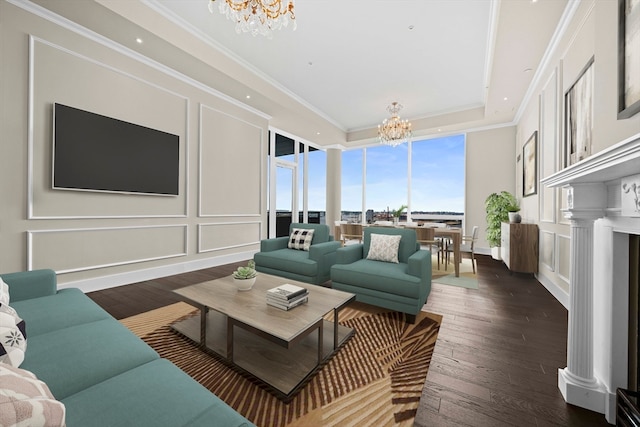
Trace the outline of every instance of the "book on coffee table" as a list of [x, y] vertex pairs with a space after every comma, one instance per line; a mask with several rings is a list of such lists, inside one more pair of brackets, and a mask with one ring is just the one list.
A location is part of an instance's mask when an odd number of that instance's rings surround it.
[[298, 298], [288, 303], [281, 302], [280, 300], [275, 300], [272, 298], [267, 297], [267, 304], [274, 307], [284, 310], [289, 310], [308, 302], [308, 295], [304, 295], [302, 298]]
[[267, 292], [267, 297], [271, 297], [282, 301], [286, 303], [287, 302], [301, 295], [308, 295], [308, 290], [302, 287], [286, 283], [270, 289]]

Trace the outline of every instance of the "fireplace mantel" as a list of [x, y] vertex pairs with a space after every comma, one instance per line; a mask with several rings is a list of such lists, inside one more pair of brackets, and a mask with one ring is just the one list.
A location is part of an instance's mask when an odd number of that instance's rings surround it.
[[579, 183], [609, 182], [627, 176], [634, 175], [640, 173], [640, 133], [587, 158], [548, 177], [544, 178], [541, 182], [548, 187], [559, 187]]
[[622, 185], [631, 178], [636, 183], [640, 178], [640, 133], [631, 137], [541, 180], [542, 184], [548, 187], [561, 187], [565, 189], [565, 207], [563, 214], [571, 223], [568, 342], [567, 347], [567, 367], [558, 371], [558, 385], [565, 400], [569, 403], [605, 414], [609, 423], [615, 423], [615, 396], [617, 387], [627, 387], [627, 352], [628, 340], [626, 333], [628, 326], [628, 233], [640, 234], [640, 212], [625, 213], [622, 208]]

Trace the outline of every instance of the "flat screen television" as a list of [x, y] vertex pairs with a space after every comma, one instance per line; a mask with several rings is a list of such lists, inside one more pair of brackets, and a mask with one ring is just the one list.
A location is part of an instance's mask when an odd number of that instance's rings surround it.
[[159, 195], [178, 195], [179, 175], [179, 136], [64, 105], [55, 102], [53, 110], [53, 189], [112, 192]]

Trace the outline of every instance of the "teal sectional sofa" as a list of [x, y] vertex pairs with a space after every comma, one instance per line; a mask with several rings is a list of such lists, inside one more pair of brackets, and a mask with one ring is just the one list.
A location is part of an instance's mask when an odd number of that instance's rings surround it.
[[197, 426], [253, 426], [250, 422], [173, 364], [162, 358], [150, 347], [85, 295], [78, 289], [57, 289], [56, 274], [51, 269], [0, 275], [9, 286], [10, 305], [26, 323], [27, 345], [25, 356], [20, 368], [31, 372], [46, 383], [54, 397], [65, 405], [67, 427], [116, 426], [156, 427]]
[[[430, 250], [420, 250], [415, 231], [409, 229], [366, 227], [364, 231], [363, 243], [350, 245], [341, 248], [336, 251], [336, 262], [331, 269], [331, 284], [332, 288], [356, 294], [356, 300], [362, 302], [402, 312], [407, 314], [407, 322], [414, 323], [416, 315], [420, 312], [426, 301], [431, 289], [432, 268]], [[396, 235], [401, 235], [397, 256], [399, 263], [379, 261], [367, 259], [371, 243], [371, 234]]]
[[340, 242], [334, 240], [327, 225], [321, 224], [292, 223], [289, 230], [290, 234], [294, 228], [314, 230], [312, 243], [308, 251], [288, 248], [289, 236], [261, 240], [260, 251], [254, 255], [255, 267], [257, 271], [318, 285], [328, 281], [330, 277], [330, 269], [336, 259], [336, 250], [341, 246]]

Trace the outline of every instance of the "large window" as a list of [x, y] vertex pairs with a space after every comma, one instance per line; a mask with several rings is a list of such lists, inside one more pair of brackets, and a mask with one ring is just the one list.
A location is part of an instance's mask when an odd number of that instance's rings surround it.
[[284, 135], [276, 131], [271, 131], [269, 146], [269, 170], [268, 225], [268, 237], [275, 237], [288, 235], [289, 225], [294, 222], [325, 223], [326, 197], [326, 153], [305, 142], [298, 141], [295, 137]]
[[[380, 146], [344, 151], [342, 155], [342, 220], [353, 222], [363, 222], [370, 223], [376, 220], [390, 220], [389, 213], [403, 205], [409, 205], [410, 210], [401, 219], [410, 219], [415, 222], [430, 221], [443, 221], [453, 225], [461, 225], [464, 213], [465, 135], [456, 135], [446, 137], [414, 141], [411, 145], [403, 144], [396, 147]], [[362, 182], [363, 170], [366, 170], [366, 181]], [[364, 210], [362, 206], [363, 196], [366, 201]]]
[[356, 223], [362, 223], [363, 197], [363, 157], [364, 149], [345, 151], [342, 154], [341, 194], [341, 220]]
[[413, 211], [459, 213], [464, 212], [464, 200], [465, 142], [463, 134], [449, 137], [417, 141], [412, 144], [411, 205]]
[[398, 209], [403, 205], [407, 205], [408, 201], [408, 148], [405, 143], [396, 147], [385, 146], [381, 145], [366, 149], [366, 207], [368, 211], [372, 210], [384, 219], [385, 214]]

